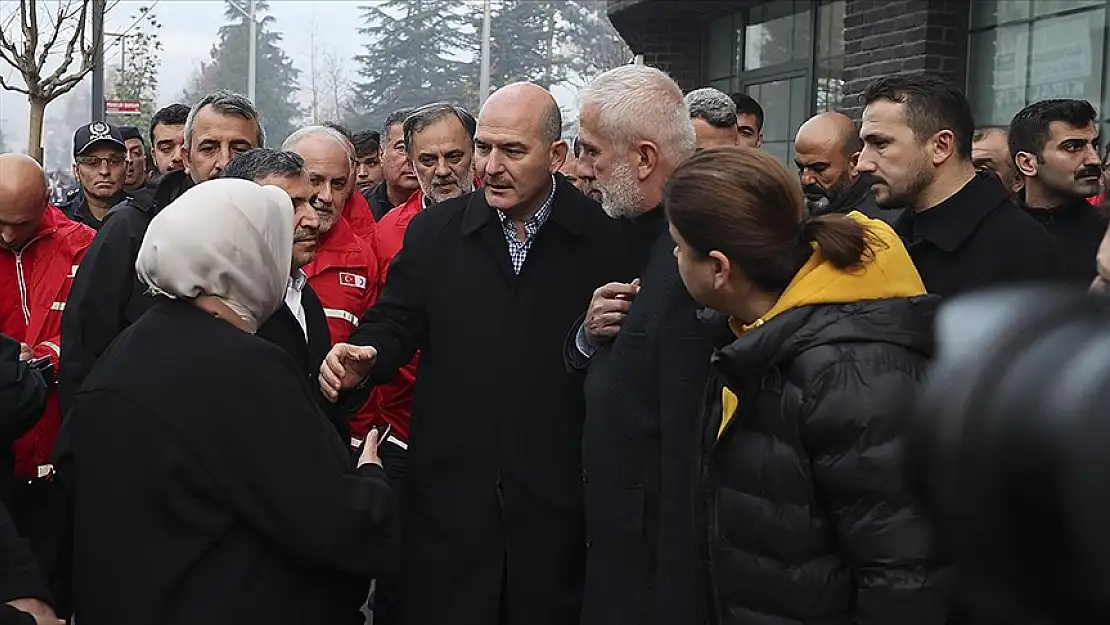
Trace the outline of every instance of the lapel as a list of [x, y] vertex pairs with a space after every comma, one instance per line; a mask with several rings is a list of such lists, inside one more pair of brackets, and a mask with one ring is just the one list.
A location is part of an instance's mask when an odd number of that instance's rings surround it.
[[477, 235], [483, 247], [491, 260], [500, 270], [502, 275], [510, 286], [515, 284], [517, 276], [513, 270], [507, 244], [501, 222], [494, 210], [486, 202], [484, 191], [479, 190], [471, 194], [462, 220], [461, 231], [464, 238]]
[[323, 361], [331, 347], [331, 339], [329, 329], [322, 305], [317, 295], [311, 287], [306, 283], [302, 295], [302, 305], [304, 309], [308, 338], [306, 357], [310, 372]]
[[[511, 286], [516, 284], [518, 276], [513, 269], [502, 224], [494, 209], [487, 204], [483, 190], [478, 189], [471, 196], [463, 216], [461, 231], [464, 237], [478, 234], [484, 247]], [[551, 214], [536, 236], [528, 253], [532, 263], [542, 240], [550, 237], [543, 234], [552, 227], [560, 227], [575, 237], [582, 235], [586, 209], [590, 208], [584, 195], [560, 175], [555, 175], [555, 193], [552, 204]], [[530, 263], [526, 261], [522, 273], [527, 272]]]
[[283, 303], [265, 325], [271, 325], [270, 331], [266, 332], [264, 337], [287, 352], [302, 371], [308, 372], [310, 367], [308, 347], [305, 342], [300, 326], [290, 309]]

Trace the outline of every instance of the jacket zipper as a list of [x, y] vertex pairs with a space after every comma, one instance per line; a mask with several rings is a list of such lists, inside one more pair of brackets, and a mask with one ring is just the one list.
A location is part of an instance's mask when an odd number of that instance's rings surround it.
[[16, 270], [22, 309], [26, 325], [30, 326], [30, 314], [27, 299], [27, 293], [21, 257], [22, 250], [15, 253]]
[[22, 252], [28, 248], [29, 246], [47, 233], [41, 233], [25, 244], [19, 251], [13, 252], [15, 259], [17, 278], [19, 288], [21, 304], [21, 309], [27, 326], [30, 326], [30, 314], [28, 301], [28, 294], [23, 270], [22, 259]]

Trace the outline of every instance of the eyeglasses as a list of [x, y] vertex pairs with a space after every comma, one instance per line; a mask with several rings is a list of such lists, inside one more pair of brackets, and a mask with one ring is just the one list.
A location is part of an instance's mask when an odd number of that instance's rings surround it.
[[75, 159], [78, 164], [84, 166], [91, 168], [99, 169], [105, 164], [114, 167], [124, 164], [126, 160], [124, 156], [97, 157], [90, 156], [82, 156]]

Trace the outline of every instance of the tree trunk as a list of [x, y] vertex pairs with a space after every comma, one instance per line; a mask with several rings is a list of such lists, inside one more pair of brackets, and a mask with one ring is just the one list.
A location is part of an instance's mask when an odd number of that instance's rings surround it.
[[44, 99], [31, 96], [28, 98], [30, 107], [29, 118], [29, 126], [27, 154], [41, 164], [44, 162], [43, 157], [42, 137], [45, 109], [48, 102]]

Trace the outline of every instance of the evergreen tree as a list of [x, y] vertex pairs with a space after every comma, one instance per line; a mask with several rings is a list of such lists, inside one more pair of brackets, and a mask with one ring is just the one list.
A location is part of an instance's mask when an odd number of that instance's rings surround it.
[[616, 67], [630, 63], [633, 58], [633, 53], [609, 19], [607, 11], [607, 3], [603, 0], [571, 0], [564, 3], [560, 16], [565, 22], [566, 38], [562, 41], [566, 43], [565, 57], [568, 61], [572, 75], [578, 78], [570, 81], [585, 85], [599, 74]]
[[356, 57], [359, 78], [352, 87], [352, 103], [346, 122], [354, 127], [377, 128], [391, 112], [399, 108], [417, 106], [436, 101], [446, 101], [474, 108], [477, 100], [477, 63], [472, 51], [476, 49], [477, 35], [470, 21], [470, 9], [454, 0], [387, 0], [383, 3], [362, 6], [364, 26], [358, 30], [360, 34], [371, 38], [365, 46], [365, 53]]
[[138, 25], [135, 32], [118, 44], [123, 46], [124, 68], [113, 71], [110, 91], [115, 99], [142, 102], [141, 112], [136, 115], [108, 115], [108, 122], [117, 125], [136, 125], [145, 136], [151, 120], [157, 109], [156, 105], [161, 59], [162, 45], [159, 34], [161, 26], [156, 17], [146, 6], [138, 8], [140, 19], [133, 18]]
[[[609, 21], [604, 0], [501, 0], [491, 4], [491, 88], [495, 89], [515, 81], [526, 80], [548, 87], [561, 83], [584, 84], [600, 73], [631, 61], [632, 53]], [[482, 15], [473, 16], [474, 29], [480, 30]]]
[[[281, 48], [282, 35], [272, 30], [274, 18], [266, 14], [269, 8], [268, 3], [263, 0], [256, 0], [255, 5], [256, 19], [260, 19], [257, 29], [257, 80], [255, 105], [262, 115], [263, 125], [270, 145], [278, 145], [292, 132], [304, 114], [296, 101], [299, 72]], [[203, 66], [184, 95], [185, 103], [192, 105], [213, 89], [222, 89], [244, 94], [248, 93], [249, 21], [231, 2], [226, 2], [225, 16], [231, 22], [220, 29], [220, 40], [211, 51], [211, 63]]]

